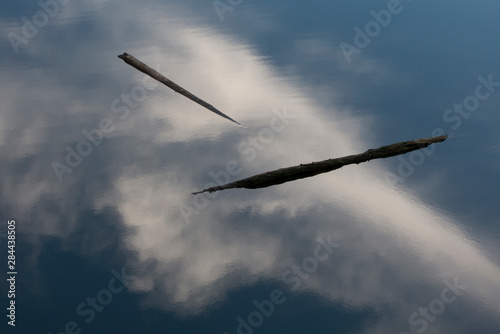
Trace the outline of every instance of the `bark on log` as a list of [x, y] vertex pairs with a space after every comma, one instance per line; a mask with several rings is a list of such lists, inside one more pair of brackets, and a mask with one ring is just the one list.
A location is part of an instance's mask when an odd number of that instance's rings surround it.
[[129, 65], [146, 74], [167, 86], [176, 92], [188, 98], [211, 111], [241, 126], [241, 124], [223, 113], [210, 104], [201, 99], [196, 96], [173, 82], [158, 72], [129, 54], [124, 53], [118, 57], [125, 61]]
[[434, 143], [446, 141], [447, 135], [428, 138], [426, 138], [396, 143], [375, 149], [370, 149], [364, 153], [316, 162], [280, 169], [263, 173], [220, 186], [216, 186], [192, 193], [193, 195], [208, 192], [213, 192], [233, 188], [243, 188], [254, 189], [267, 187], [317, 175], [335, 170], [347, 165], [362, 163], [374, 159], [386, 158], [403, 154], [416, 150], [424, 148]]

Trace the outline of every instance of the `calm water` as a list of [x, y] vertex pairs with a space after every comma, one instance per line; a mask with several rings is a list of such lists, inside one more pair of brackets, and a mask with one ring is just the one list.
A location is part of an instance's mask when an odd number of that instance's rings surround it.
[[[134, 333], [498, 333], [500, 329], [499, 186], [500, 147], [499, 122], [500, 86], [499, 1], [290, 1], [286, 2], [252, 1], [62, 1], [4, 2], [0, 5], [1, 78], [0, 149], [0, 251], [3, 261], [2, 299], [3, 325], [8, 333]], [[192, 196], [190, 192], [277, 168], [356, 153], [390, 143], [447, 133], [448, 141], [404, 156], [352, 166], [324, 175], [259, 190], [235, 190]], [[142, 74], [116, 57], [127, 51], [246, 126], [242, 128], [206, 110]], [[15, 267], [8, 269], [8, 234], [16, 228]], [[14, 300], [15, 310], [6, 310]]]

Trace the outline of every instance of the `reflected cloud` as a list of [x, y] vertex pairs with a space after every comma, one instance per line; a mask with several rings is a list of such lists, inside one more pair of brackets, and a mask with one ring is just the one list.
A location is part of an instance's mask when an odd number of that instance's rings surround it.
[[[2, 200], [19, 215], [18, 221], [30, 222], [23, 232], [33, 235], [50, 235], [63, 239], [81, 228], [80, 207], [100, 212], [112, 208], [121, 215], [121, 222], [130, 233], [123, 234], [123, 245], [134, 254], [126, 265], [135, 270], [129, 288], [144, 295], [144, 305], [185, 314], [196, 314], [224, 298], [230, 291], [265, 280], [280, 281], [283, 272], [310, 254], [320, 237], [331, 235], [341, 246], [298, 290], [316, 294], [333, 303], [340, 303], [349, 308], [371, 308], [378, 311], [390, 306], [395, 319], [382, 319], [373, 332], [386, 328], [406, 330], [404, 325], [416, 307], [428, 304], [443, 288], [444, 280], [457, 278], [469, 287], [456, 306], [464, 316], [474, 306], [499, 317], [500, 269], [462, 230], [459, 218], [439, 210], [411, 190], [387, 185], [383, 164], [373, 163], [345, 168], [329, 174], [261, 190], [229, 190], [205, 201], [190, 194], [213, 180], [209, 174], [227, 170], [227, 162], [235, 160], [241, 168], [240, 178], [279, 167], [356, 153], [388, 143], [373, 143], [369, 121], [345, 117], [345, 113], [317, 103], [300, 83], [279, 75], [255, 50], [235, 39], [203, 26], [184, 25], [167, 6], [145, 8], [132, 2], [118, 8], [103, 3], [93, 25], [98, 27], [107, 16], [116, 18], [98, 39], [79, 47], [68, 61], [51, 60], [49, 56], [64, 47], [47, 30], [29, 45], [45, 63], [36, 69], [22, 69], [14, 76], [13, 71], [2, 68], [3, 75], [13, 79], [0, 84], [1, 99], [9, 112], [0, 115], [3, 130], [0, 145], [2, 175], [13, 175], [2, 183]], [[125, 49], [150, 64], [158, 64], [168, 77], [246, 125], [249, 129], [241, 129], [212, 115], [193, 103], [163, 87], [156, 89], [124, 122], [118, 122], [111, 109], [111, 102], [143, 79], [115, 57]], [[93, 128], [105, 115], [115, 120], [116, 130], [61, 184], [51, 168], [51, 162], [64, 160], [64, 147], [82, 140], [81, 130]], [[265, 145], [254, 145], [255, 157], [251, 159], [241, 150], [241, 143], [251, 143], [275, 116], [275, 111], [285, 110], [295, 117]], [[133, 28], [133, 34], [142, 37], [133, 43], [127, 36], [130, 21], [143, 22]], [[187, 222], [179, 207], [194, 209]], [[417, 295], [411, 292], [418, 287], [424, 292]], [[327, 109], [330, 116], [326, 122], [323, 117]]]

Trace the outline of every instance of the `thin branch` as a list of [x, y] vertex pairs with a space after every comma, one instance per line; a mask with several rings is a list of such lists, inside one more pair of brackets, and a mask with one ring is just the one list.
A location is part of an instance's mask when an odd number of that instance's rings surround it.
[[211, 111], [237, 124], [242, 126], [241, 124], [223, 113], [210, 104], [199, 98], [193, 94], [178, 85], [150, 67], [129, 54], [124, 53], [118, 57], [125, 61], [129, 65], [146, 74], [167, 86], [176, 92], [188, 98]]
[[225, 185], [212, 187], [193, 193], [193, 195], [208, 192], [213, 192], [233, 188], [243, 188], [254, 189], [267, 187], [313, 176], [335, 170], [347, 165], [361, 163], [375, 159], [386, 158], [403, 154], [416, 150], [424, 148], [434, 143], [444, 142], [448, 136], [440, 136], [396, 143], [375, 149], [371, 149], [361, 154], [353, 155], [295, 166], [276, 170], [263, 173], [230, 183]]

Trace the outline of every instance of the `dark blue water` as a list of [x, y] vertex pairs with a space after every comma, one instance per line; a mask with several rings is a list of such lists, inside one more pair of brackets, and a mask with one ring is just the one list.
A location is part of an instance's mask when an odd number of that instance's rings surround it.
[[[4, 278], [0, 285], [4, 332], [35, 333], [397, 333], [498, 333], [500, 326], [499, 192], [500, 142], [499, 131], [500, 79], [498, 1], [314, 1], [310, 2], [228, 1], [43, 1], [39, 2], [5, 2], [0, 5], [1, 106], [0, 111], [0, 251]], [[392, 142], [449, 134], [447, 141], [403, 156], [347, 167], [324, 175], [259, 190], [238, 189], [192, 196], [192, 192], [277, 168], [356, 153]], [[241, 128], [145, 76], [116, 57], [126, 51], [246, 126]]]

